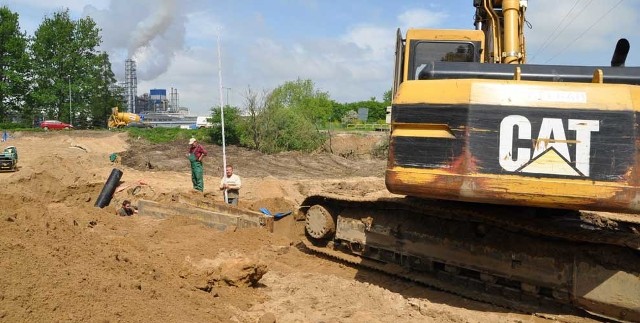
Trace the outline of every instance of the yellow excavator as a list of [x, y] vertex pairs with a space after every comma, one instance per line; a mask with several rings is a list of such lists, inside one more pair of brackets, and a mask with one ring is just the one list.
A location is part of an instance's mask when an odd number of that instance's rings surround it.
[[118, 128], [124, 127], [132, 123], [140, 123], [141, 119], [139, 114], [124, 112], [119, 112], [118, 107], [113, 107], [112, 112], [108, 120], [107, 125], [109, 129]]
[[387, 189], [401, 197], [372, 199], [327, 195], [308, 196], [302, 204], [297, 219], [304, 222], [305, 245], [311, 250], [362, 266], [377, 269], [467, 297], [527, 312], [553, 307], [559, 313], [583, 311], [619, 321], [640, 321], [640, 144], [638, 113], [640, 109], [640, 67], [624, 67], [630, 44], [624, 39], [618, 41], [610, 66], [567, 66], [526, 64], [524, 32], [527, 0], [474, 0], [476, 30], [439, 30], [409, 29], [404, 37], [398, 30], [386, 183]]

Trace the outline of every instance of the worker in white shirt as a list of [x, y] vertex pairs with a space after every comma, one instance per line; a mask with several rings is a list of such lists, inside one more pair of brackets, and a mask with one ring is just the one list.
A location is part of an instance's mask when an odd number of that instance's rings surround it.
[[227, 203], [234, 205], [238, 204], [239, 195], [239, 191], [241, 187], [241, 180], [239, 176], [233, 173], [233, 166], [229, 164], [226, 167], [226, 176], [222, 178], [220, 185], [220, 190], [226, 190], [227, 199]]

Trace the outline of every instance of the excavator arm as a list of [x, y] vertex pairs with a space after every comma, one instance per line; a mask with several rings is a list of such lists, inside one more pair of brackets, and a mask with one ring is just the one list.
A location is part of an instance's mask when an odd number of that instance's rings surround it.
[[485, 54], [485, 61], [492, 63], [521, 64], [525, 63], [526, 56], [524, 35], [525, 13], [528, 4], [528, 0], [474, 0], [474, 4], [476, 11], [474, 24], [478, 30], [482, 30], [486, 36], [487, 50]]

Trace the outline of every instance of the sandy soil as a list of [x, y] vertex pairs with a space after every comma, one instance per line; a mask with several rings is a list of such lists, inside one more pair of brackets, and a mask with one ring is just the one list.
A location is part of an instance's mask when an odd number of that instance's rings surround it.
[[[41, 133], [15, 133], [7, 144], [18, 147], [20, 159], [18, 173], [0, 173], [0, 322], [13, 322], [305, 322], [543, 322], [545, 314], [529, 315], [475, 302], [382, 274], [337, 263], [306, 253], [298, 247], [290, 217], [279, 220], [274, 234], [258, 229], [230, 232], [219, 232], [186, 218], [156, 219], [140, 216], [122, 218], [114, 215], [115, 207], [125, 198], [136, 200], [218, 202], [223, 198], [216, 188], [221, 170], [221, 147], [206, 145], [209, 155], [205, 161], [205, 194], [192, 192], [188, 162], [184, 156], [187, 145], [181, 142], [153, 146], [140, 139], [128, 139], [125, 133], [74, 131]], [[306, 195], [316, 191], [364, 196], [387, 194], [382, 176], [386, 161], [370, 157], [369, 150], [384, 138], [380, 135], [340, 135], [333, 138], [331, 145], [333, 153], [264, 155], [236, 147], [227, 147], [228, 160], [243, 179], [240, 207], [255, 210], [264, 206], [276, 212], [294, 209]], [[122, 191], [115, 194], [110, 206], [100, 209], [93, 204], [113, 167], [123, 170]], [[554, 320], [585, 323], [590, 319], [553, 315]], [[109, 155], [115, 152], [121, 156], [120, 164], [110, 163]]]

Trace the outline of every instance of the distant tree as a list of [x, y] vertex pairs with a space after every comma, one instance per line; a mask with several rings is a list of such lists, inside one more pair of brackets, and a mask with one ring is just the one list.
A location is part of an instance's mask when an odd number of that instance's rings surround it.
[[347, 111], [351, 110], [356, 111], [361, 108], [368, 108], [368, 115], [367, 122], [377, 122], [385, 119], [386, 115], [386, 108], [388, 105], [383, 102], [375, 101], [375, 97], [374, 97], [367, 101], [362, 101], [350, 103], [345, 104]]
[[344, 125], [357, 123], [358, 121], [358, 113], [354, 110], [350, 110], [345, 113], [341, 120], [341, 123]]
[[332, 102], [329, 97], [328, 93], [316, 90], [311, 80], [299, 80], [286, 82], [266, 95], [264, 108], [260, 115], [260, 128], [262, 140], [260, 146], [261, 151], [271, 153], [290, 150], [311, 151], [316, 149], [322, 145], [325, 136], [319, 130], [319, 125], [329, 120], [332, 108]]
[[[110, 114], [111, 114], [111, 107], [120, 106], [121, 99], [123, 96], [123, 88], [118, 86], [112, 86], [117, 82], [111, 67], [111, 63], [107, 54], [103, 52], [97, 55], [96, 59], [96, 63], [93, 67], [92, 72], [94, 76], [93, 80], [95, 85], [92, 94], [89, 98], [89, 110], [86, 110], [91, 119], [86, 119], [91, 127], [105, 127]], [[92, 91], [86, 91], [90, 93]]]
[[343, 123], [348, 120], [354, 121], [354, 112], [357, 119], [357, 112], [359, 108], [368, 108], [368, 122], [378, 122], [386, 118], [386, 108], [391, 105], [391, 90], [387, 90], [383, 95], [383, 101], [379, 102], [375, 97], [371, 97], [368, 101], [362, 101], [347, 103], [340, 103], [333, 101], [333, 105], [331, 114], [330, 121], [339, 121]]
[[265, 135], [265, 129], [269, 122], [265, 119], [269, 116], [265, 113], [266, 107], [266, 100], [268, 96], [268, 92], [264, 91], [260, 93], [253, 91], [249, 86], [244, 95], [245, 103], [244, 108], [246, 113], [243, 132], [243, 138], [240, 139], [242, 144], [251, 148], [259, 150], [261, 149], [261, 145]]
[[[286, 82], [272, 91], [259, 93], [248, 88], [244, 96], [245, 101], [243, 107], [244, 115], [240, 115], [240, 109], [233, 107], [225, 107], [225, 136], [227, 144], [238, 144], [268, 153], [274, 153], [293, 150], [302, 151], [313, 151], [322, 146], [326, 139], [331, 139], [331, 130], [320, 130], [320, 124], [330, 121], [342, 121], [346, 114], [352, 118], [357, 117], [357, 108], [369, 108], [369, 120], [376, 122], [385, 118], [387, 102], [378, 102], [374, 96], [366, 101], [350, 103], [338, 103], [330, 99], [329, 94], [315, 89], [313, 82], [299, 79], [295, 81]], [[220, 127], [214, 127], [212, 134], [212, 141], [219, 144], [223, 141]], [[220, 121], [220, 108], [214, 108], [212, 120], [217, 125]]]
[[387, 91], [383, 94], [383, 103], [387, 105], [388, 106], [390, 106], [392, 101], [392, 91], [391, 89]]
[[321, 146], [324, 141], [324, 136], [316, 130], [314, 125], [308, 118], [292, 109], [279, 108], [275, 107], [269, 107], [263, 113], [263, 122], [265, 122], [263, 138], [260, 149], [264, 153], [274, 153], [293, 150], [309, 152], [314, 150]]
[[223, 111], [221, 110], [219, 106], [212, 109], [212, 122], [214, 125], [211, 132], [211, 138], [212, 142], [222, 146], [222, 129], [221, 125], [222, 121], [222, 111], [224, 113], [224, 132], [225, 144], [232, 145], [239, 145], [243, 127], [242, 124], [241, 113], [239, 108], [226, 105]]
[[342, 121], [345, 116], [352, 108], [345, 103], [341, 103], [334, 101], [332, 101], [332, 107], [330, 116], [329, 121]]
[[[33, 57], [34, 85], [32, 96], [35, 107], [48, 118], [55, 118], [68, 121], [73, 113], [73, 119], [82, 124], [95, 123], [102, 123], [108, 115], [108, 109], [113, 105], [111, 101], [115, 100], [116, 95], [112, 89], [115, 83], [115, 79], [111, 69], [107, 54], [96, 50], [101, 42], [100, 31], [95, 22], [89, 17], [82, 18], [76, 21], [71, 20], [68, 9], [63, 11], [55, 12], [52, 17], [46, 17], [35, 32], [31, 49]], [[94, 104], [110, 104], [106, 106], [93, 107]]]
[[26, 112], [25, 105], [26, 95], [28, 92], [28, 71], [29, 59], [27, 54], [28, 42], [26, 35], [20, 31], [17, 13], [13, 13], [8, 7], [2, 6], [0, 9], [0, 123], [10, 121], [11, 116], [16, 117], [23, 114], [26, 119], [30, 121], [33, 119]]
[[269, 100], [268, 105], [273, 108], [286, 108], [294, 110], [301, 114], [314, 124], [323, 123], [329, 120], [332, 111], [333, 103], [330, 99], [329, 94], [315, 89], [314, 83], [310, 80], [303, 80], [299, 79], [295, 81], [289, 81], [273, 90], [269, 96]]

